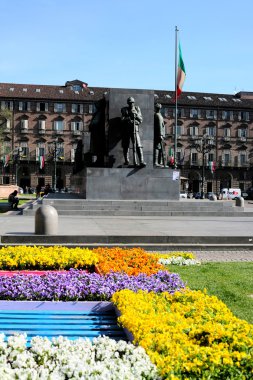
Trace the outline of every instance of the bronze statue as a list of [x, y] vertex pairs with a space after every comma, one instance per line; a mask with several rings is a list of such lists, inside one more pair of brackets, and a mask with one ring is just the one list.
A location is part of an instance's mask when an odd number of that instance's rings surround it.
[[164, 143], [165, 133], [165, 126], [164, 122], [163, 117], [160, 112], [161, 108], [162, 108], [161, 104], [157, 103], [155, 104], [154, 123], [154, 165], [157, 167], [166, 167]]
[[[133, 146], [133, 166], [145, 167], [146, 163], [144, 162], [143, 151], [140, 138], [139, 131], [139, 127], [143, 120], [140, 108], [135, 105], [135, 101], [133, 97], [129, 97], [127, 100], [128, 106], [121, 109], [121, 120], [123, 124], [122, 141], [123, 153], [125, 161], [124, 165], [129, 165], [129, 151], [130, 139]], [[139, 163], [137, 163], [137, 158], [138, 156]]]

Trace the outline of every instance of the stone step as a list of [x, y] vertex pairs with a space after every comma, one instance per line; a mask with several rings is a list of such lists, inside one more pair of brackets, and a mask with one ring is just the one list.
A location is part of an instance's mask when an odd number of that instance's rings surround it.
[[135, 247], [141, 247], [146, 250], [151, 251], [182, 250], [249, 250], [253, 250], [253, 242], [251, 237], [245, 236], [219, 236], [221, 237], [213, 236], [119, 236], [115, 235], [113, 236], [95, 235], [91, 236], [77, 235], [59, 235], [55, 236], [51, 235], [26, 235], [5, 235], [1, 236], [0, 246], [9, 245], [28, 245], [41, 244], [48, 246], [62, 244], [69, 247], [75, 247], [80, 246], [89, 248], [102, 247], [126, 247], [130, 248]]
[[63, 199], [45, 198], [41, 201], [37, 201], [23, 210], [23, 215], [33, 215], [35, 212], [41, 205], [50, 205], [56, 208], [59, 215], [92, 215], [96, 216], [100, 215], [129, 216], [189, 216], [230, 216], [242, 214], [244, 211], [244, 207], [235, 207], [234, 202], [229, 202], [219, 201], [215, 202], [207, 200], [172, 201], [162, 200], [157, 201], [151, 200], [135, 200], [131, 201], [105, 200], [96, 200], [98, 201], [81, 199]]

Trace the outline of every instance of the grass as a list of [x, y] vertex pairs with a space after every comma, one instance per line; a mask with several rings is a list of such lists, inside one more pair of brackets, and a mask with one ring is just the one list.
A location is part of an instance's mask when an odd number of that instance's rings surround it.
[[207, 290], [208, 294], [215, 295], [225, 303], [236, 316], [249, 322], [249, 323], [253, 323], [253, 262], [239, 262], [235, 263], [206, 263], [199, 266], [178, 267], [172, 266], [168, 266], [170, 272], [177, 272], [192, 290]]
[[[30, 201], [31, 200], [35, 200], [36, 198], [35, 194], [34, 196], [29, 194], [28, 196], [28, 194], [24, 194], [24, 196], [22, 193], [22, 197], [19, 197], [19, 202], [18, 207], [19, 207], [24, 204]], [[0, 214], [7, 213], [5, 212], [10, 211], [5, 208], [2, 208], [1, 210], [1, 203], [5, 203], [7, 202], [7, 198], [3, 198], [5, 199], [0, 199]]]

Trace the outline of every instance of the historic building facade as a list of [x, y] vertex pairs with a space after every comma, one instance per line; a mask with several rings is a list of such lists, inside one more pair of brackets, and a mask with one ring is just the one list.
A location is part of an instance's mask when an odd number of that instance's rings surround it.
[[[80, 80], [67, 81], [64, 86], [31, 85], [0, 83], [0, 124], [1, 128], [0, 143], [0, 184], [14, 183], [24, 188], [29, 187], [43, 186], [48, 183], [53, 187], [62, 189], [71, 187], [71, 175], [79, 170], [85, 165], [91, 165], [96, 159], [93, 154], [90, 138], [97, 113], [102, 113], [98, 106], [105, 100], [110, 88], [92, 88]], [[182, 176], [188, 180], [182, 181], [182, 188], [194, 192], [200, 191], [204, 164], [204, 177], [205, 191], [219, 192], [221, 187], [239, 187], [243, 190], [253, 186], [252, 158], [253, 154], [253, 93], [243, 92], [233, 95], [184, 92], [178, 100], [177, 145], [176, 160]], [[162, 111], [166, 127], [166, 150], [168, 164], [174, 154], [175, 108], [174, 93], [170, 91], [154, 91], [154, 105], [157, 101], [162, 104]], [[214, 142], [212, 149], [204, 155], [196, 150], [196, 140], [201, 139], [204, 135], [210, 136]]]

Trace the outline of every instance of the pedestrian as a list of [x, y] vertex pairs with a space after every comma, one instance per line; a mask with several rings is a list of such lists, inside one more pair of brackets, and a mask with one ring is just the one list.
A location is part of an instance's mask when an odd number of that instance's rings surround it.
[[18, 210], [18, 209], [17, 205], [18, 207], [19, 200], [17, 196], [18, 193], [17, 190], [14, 190], [13, 192], [9, 194], [8, 199], [9, 204], [10, 204], [12, 209]]

